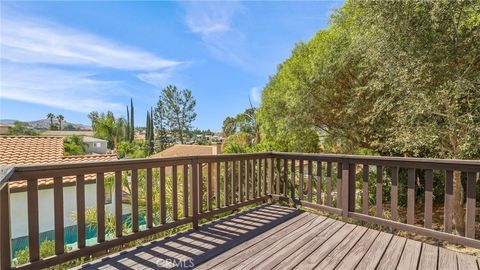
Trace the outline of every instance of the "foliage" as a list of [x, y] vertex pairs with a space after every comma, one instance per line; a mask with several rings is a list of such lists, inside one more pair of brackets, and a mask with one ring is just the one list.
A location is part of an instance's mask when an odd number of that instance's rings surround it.
[[84, 142], [82, 137], [74, 135], [71, 136], [64, 139], [64, 155], [68, 156], [73, 155], [84, 155], [88, 144], [84, 143]]
[[249, 134], [248, 134], [244, 132], [238, 132], [231, 135], [227, 138], [226, 139], [223, 146], [223, 152], [226, 153], [247, 153], [252, 151], [252, 147], [251, 143], [249, 139]]
[[134, 112], [133, 99], [131, 99], [130, 109], [127, 105], [127, 115], [125, 129], [125, 140], [131, 142], [134, 140], [135, 131], [134, 120]]
[[170, 142], [167, 135], [167, 121], [166, 117], [165, 104], [162, 98], [160, 97], [157, 103], [157, 105], [154, 112], [153, 119], [153, 123], [154, 127], [157, 131], [157, 139], [159, 143], [159, 151], [162, 151], [167, 148], [170, 143]]
[[59, 124], [58, 127], [59, 130], [63, 130], [62, 124], [64, 120], [64, 116], [60, 114], [56, 116], [58, 123]]
[[150, 111], [147, 111], [146, 127], [145, 134], [145, 140], [147, 147], [147, 155], [149, 155], [153, 154], [154, 150], [154, 139], [155, 141], [154, 134], [154, 128], [153, 113], [153, 109], [152, 107]]
[[[55, 242], [52, 240], [45, 240], [40, 243], [40, 258], [46, 258], [55, 255]], [[29, 246], [24, 249], [16, 252], [13, 260], [14, 266], [17, 266], [29, 263], [30, 262], [29, 255]], [[72, 261], [67, 263], [55, 266], [53, 269], [68, 269], [78, 264], [78, 260]], [[66, 252], [70, 251], [72, 249], [66, 245], [64, 248]]]
[[103, 139], [108, 141], [108, 149], [115, 149], [120, 142], [124, 140], [125, 136], [125, 131], [126, 121], [120, 117], [115, 119], [113, 112], [109, 111], [106, 113], [100, 113], [96, 111], [92, 111], [88, 116], [90, 118], [92, 127], [96, 137]]
[[140, 141], [134, 141], [130, 142], [126, 141], [121, 141], [117, 146], [117, 153], [120, 158], [144, 158], [149, 155], [148, 150], [148, 146], [146, 142]]
[[50, 122], [49, 129], [52, 130], [58, 130], [58, 126], [56, 126], [53, 122], [53, 120], [57, 117], [52, 113], [48, 113], [46, 117], [47, 117], [47, 120], [48, 118]]
[[16, 121], [15, 121], [13, 127], [9, 127], [8, 130], [8, 135], [25, 135], [34, 136], [39, 134], [38, 132], [34, 130], [25, 123], [24, 122]]
[[344, 152], [353, 152], [360, 148], [370, 149], [382, 154], [454, 158], [478, 158], [480, 154], [480, 102], [479, 85], [480, 71], [479, 60], [480, 36], [478, 15], [480, 3], [472, 1], [453, 2], [449, 1], [424, 2], [408, 1], [384, 2], [350, 1], [333, 15], [328, 29], [319, 31], [315, 37], [306, 44], [297, 44], [290, 58], [281, 65], [264, 90], [258, 116], [261, 125], [262, 143], [272, 145], [283, 151], [318, 151], [325, 137], [341, 143]]
[[176, 86], [170, 85], [163, 89], [155, 110], [155, 121], [161, 133], [168, 129], [177, 141], [178, 139], [183, 145], [192, 128], [192, 122], [196, 119], [196, 115], [195, 111], [196, 101], [192, 95], [191, 91], [187, 89], [182, 90], [178, 90]]
[[248, 135], [249, 142], [254, 144], [258, 143], [259, 139], [259, 134], [258, 125], [256, 120], [256, 116], [257, 108], [249, 108], [242, 113], [238, 114], [234, 117], [228, 117], [223, 121], [223, 125], [222, 130], [225, 137], [228, 137], [238, 132], [240, 132]]

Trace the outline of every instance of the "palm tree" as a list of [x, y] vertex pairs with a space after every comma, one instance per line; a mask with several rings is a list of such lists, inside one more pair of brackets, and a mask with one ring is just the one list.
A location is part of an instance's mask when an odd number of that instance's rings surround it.
[[53, 130], [53, 120], [55, 117], [56, 116], [52, 113], [48, 113], [47, 115], [47, 119], [51, 120], [50, 121], [50, 130]]
[[64, 119], [64, 116], [60, 114], [57, 116], [57, 119], [59, 123], [59, 130], [62, 130], [62, 123]]

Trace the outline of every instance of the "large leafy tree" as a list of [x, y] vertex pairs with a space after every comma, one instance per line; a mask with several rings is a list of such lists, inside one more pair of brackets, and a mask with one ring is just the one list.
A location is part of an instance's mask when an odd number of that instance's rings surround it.
[[126, 123], [125, 119], [121, 117], [116, 118], [113, 113], [114, 112], [109, 111], [106, 113], [100, 113], [96, 111], [92, 111], [88, 116], [90, 118], [92, 127], [96, 137], [103, 139], [108, 141], [108, 147], [111, 149], [115, 149], [118, 144], [125, 139]]
[[[399, 1], [391, 2], [349, 1], [333, 15], [328, 29], [322, 30], [309, 42], [298, 44], [292, 52], [292, 56], [281, 65], [264, 90], [258, 116], [261, 127], [262, 143], [270, 146], [277, 150], [292, 151], [318, 151], [326, 139], [341, 144], [343, 152], [352, 152], [360, 148], [366, 148], [381, 154], [426, 157], [471, 159], [480, 157], [480, 3], [476, 1]], [[455, 225], [458, 233], [463, 234], [464, 228], [462, 188], [460, 173], [455, 173]]]
[[189, 89], [178, 90], [176, 86], [169, 85], [162, 90], [162, 94], [159, 99], [155, 114], [157, 124], [159, 125], [160, 118], [164, 119], [166, 126], [173, 136], [183, 144], [186, 140], [192, 128], [192, 124], [196, 117], [197, 116], [195, 112], [196, 101]]

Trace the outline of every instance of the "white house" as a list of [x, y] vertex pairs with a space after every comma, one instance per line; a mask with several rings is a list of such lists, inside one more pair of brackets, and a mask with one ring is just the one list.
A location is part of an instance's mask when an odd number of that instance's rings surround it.
[[102, 139], [86, 136], [84, 137], [83, 138], [83, 142], [87, 144], [88, 145], [85, 152], [88, 154], [94, 153], [97, 154], [107, 154], [108, 149], [107, 148], [107, 141]]
[[[63, 156], [63, 137], [51, 136], [0, 136], [0, 166], [9, 166], [31, 164], [53, 164], [79, 162], [93, 162], [114, 160], [118, 159], [116, 155], [97, 155]], [[27, 246], [28, 231], [27, 214], [27, 204], [26, 181], [18, 181], [10, 184], [11, 227], [13, 252], [22, 249]], [[40, 240], [52, 239], [54, 232], [53, 179], [38, 179], [39, 220]], [[76, 197], [75, 176], [68, 176], [63, 178], [64, 188], [63, 187], [64, 210], [65, 238], [66, 244], [73, 244], [76, 240], [76, 222], [74, 217], [76, 213]], [[96, 207], [96, 175], [85, 175], [85, 209]], [[114, 213], [114, 186], [105, 187], [106, 195], [106, 201], [105, 205], [106, 213]], [[124, 205], [123, 215], [131, 214], [131, 209], [128, 205]], [[106, 178], [112, 175], [107, 173]]]

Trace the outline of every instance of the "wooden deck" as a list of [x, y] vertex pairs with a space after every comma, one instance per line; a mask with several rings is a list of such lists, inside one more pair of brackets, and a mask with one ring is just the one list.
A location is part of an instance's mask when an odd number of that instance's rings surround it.
[[450, 270], [461, 269], [479, 269], [480, 258], [459, 253], [405, 238], [301, 211], [297, 209], [271, 204], [266, 204], [250, 210], [230, 216], [202, 226], [197, 230], [192, 230], [126, 251], [114, 254], [99, 260], [83, 265], [83, 269], [161, 269], [165, 268], [226, 269], [446, 269]]

